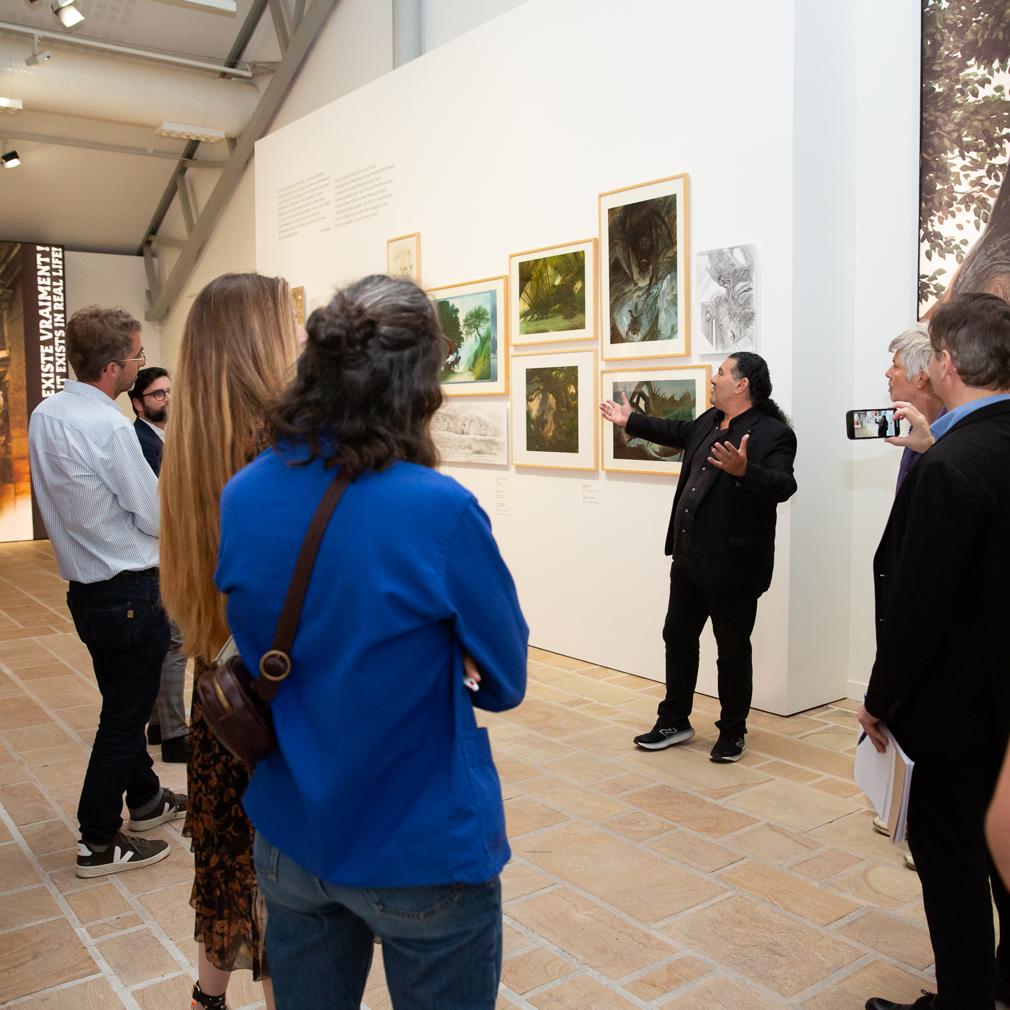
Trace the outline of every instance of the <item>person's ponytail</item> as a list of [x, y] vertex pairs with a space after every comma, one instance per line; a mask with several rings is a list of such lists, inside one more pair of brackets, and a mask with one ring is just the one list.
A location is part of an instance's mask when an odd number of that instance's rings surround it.
[[742, 351], [730, 355], [729, 359], [734, 362], [733, 369], [734, 377], [738, 379], [748, 378], [752, 406], [765, 414], [791, 427], [789, 419], [771, 397], [772, 387], [769, 370], [766, 361], [759, 355], [752, 352]]

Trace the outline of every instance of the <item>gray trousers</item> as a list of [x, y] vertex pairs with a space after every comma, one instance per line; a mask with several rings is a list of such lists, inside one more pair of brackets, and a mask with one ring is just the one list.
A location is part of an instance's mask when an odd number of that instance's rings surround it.
[[181, 633], [174, 623], [170, 623], [171, 637], [170, 646], [162, 665], [160, 686], [150, 721], [151, 725], [160, 726], [162, 741], [188, 736], [188, 729], [184, 699], [185, 678], [187, 659], [181, 650], [182, 642]]

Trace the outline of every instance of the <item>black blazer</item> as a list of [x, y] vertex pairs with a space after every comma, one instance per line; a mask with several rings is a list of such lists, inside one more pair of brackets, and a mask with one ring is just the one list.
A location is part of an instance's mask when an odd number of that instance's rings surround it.
[[[745, 434], [749, 434], [747, 470], [741, 480], [721, 471], [696, 510], [694, 529], [694, 574], [699, 584], [708, 592], [759, 595], [768, 589], [772, 578], [777, 504], [788, 500], [798, 488], [792, 472], [797, 444], [794, 432], [785, 424], [753, 408], [733, 419], [720, 441], [728, 441], [737, 447]], [[688, 475], [688, 464], [694, 451], [722, 419], [722, 413], [713, 407], [693, 421], [665, 421], [636, 411], [628, 420], [627, 433], [667, 446], [684, 448], [684, 462], [675, 495], [664, 553], [672, 555], [678, 506]]]
[[137, 416], [134, 425], [144, 456], [157, 477], [160, 475], [164, 444], [159, 435], [147, 423]]
[[1004, 634], [1010, 614], [1010, 400], [977, 409], [957, 423], [915, 463], [898, 492], [873, 562], [877, 650], [865, 702], [868, 712], [886, 721], [911, 758], [952, 748], [981, 750], [1002, 756], [1010, 723], [1010, 666]]

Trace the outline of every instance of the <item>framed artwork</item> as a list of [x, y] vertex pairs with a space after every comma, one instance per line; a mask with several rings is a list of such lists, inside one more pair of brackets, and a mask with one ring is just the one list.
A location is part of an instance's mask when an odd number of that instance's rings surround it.
[[[625, 394], [634, 408], [649, 415], [666, 419], [691, 421], [709, 408], [711, 367], [706, 365], [659, 368], [642, 368], [623, 370], [603, 370], [601, 398], [621, 402], [621, 394]], [[669, 475], [680, 475], [684, 452], [638, 438], [629, 437], [625, 428], [607, 422], [601, 418], [604, 471]]]
[[500, 276], [467, 283], [429, 289], [441, 325], [451, 347], [440, 374], [446, 396], [499, 394], [508, 392], [507, 349], [508, 345], [507, 326], [508, 278]]
[[694, 274], [696, 289], [695, 353], [724, 355], [740, 351], [756, 351], [755, 326], [755, 291], [754, 278], [756, 245], [738, 245], [697, 253]]
[[512, 346], [571, 340], [595, 339], [596, 333], [596, 295], [597, 289], [596, 238], [565, 245], [547, 247], [514, 254], [510, 258], [510, 285], [511, 289], [510, 328]]
[[476, 403], [463, 401], [446, 401], [432, 419], [431, 432], [442, 462], [507, 466], [509, 462], [509, 441], [508, 404], [505, 400]]
[[298, 325], [304, 327], [306, 320], [306, 299], [304, 286], [299, 286], [290, 288], [290, 294], [294, 309], [295, 318]]
[[647, 183], [606, 192], [599, 195], [601, 269], [601, 331], [604, 359], [685, 356], [690, 353], [689, 328], [688, 175], [681, 174]]
[[593, 470], [597, 470], [596, 425], [597, 401], [596, 350], [562, 352], [530, 352], [513, 355], [511, 361], [513, 397], [513, 464], [517, 466]]
[[410, 280], [419, 285], [421, 281], [421, 241], [420, 234], [416, 232], [387, 240], [387, 274], [392, 277], [404, 278]]

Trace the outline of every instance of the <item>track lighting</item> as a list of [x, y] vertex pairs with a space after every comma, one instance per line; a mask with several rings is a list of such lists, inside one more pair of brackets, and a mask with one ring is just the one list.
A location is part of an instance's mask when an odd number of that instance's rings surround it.
[[15, 115], [23, 110], [23, 102], [18, 99], [0, 96], [0, 114], [6, 114]]
[[84, 15], [75, 6], [77, 0], [52, 0], [51, 8], [53, 12], [61, 22], [64, 28], [72, 28], [84, 21], [85, 19]]
[[0, 162], [5, 169], [10, 169], [18, 167], [22, 162], [16, 150], [9, 148], [5, 140], [0, 145], [0, 149], [4, 152], [0, 157]]
[[25, 60], [26, 65], [31, 66], [35, 66], [47, 62], [52, 59], [52, 53], [47, 49], [41, 49], [40, 37], [37, 35], [33, 37], [33, 51]]

